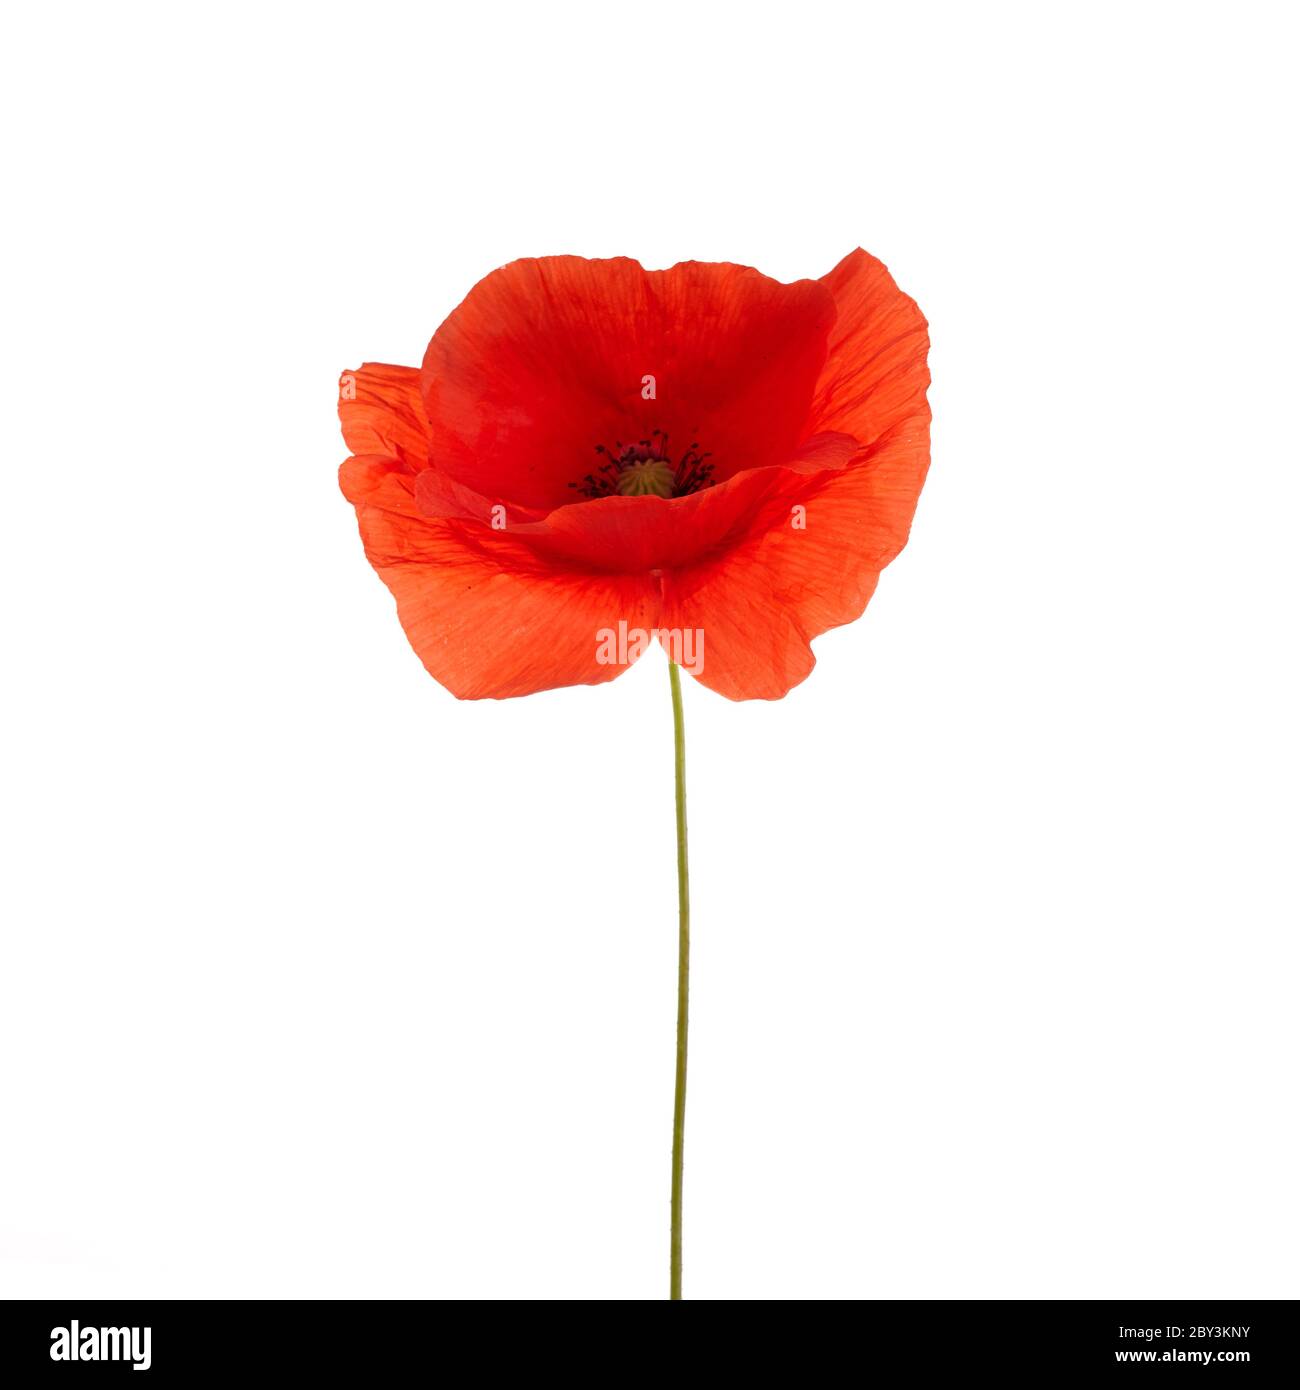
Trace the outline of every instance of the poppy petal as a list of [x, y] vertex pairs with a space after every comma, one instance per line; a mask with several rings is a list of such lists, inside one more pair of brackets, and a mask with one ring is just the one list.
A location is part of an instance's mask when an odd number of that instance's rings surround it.
[[928, 325], [916, 302], [900, 290], [885, 266], [860, 248], [847, 255], [822, 281], [834, 298], [838, 316], [829, 338], [827, 356], [814, 393], [810, 422], [814, 429], [847, 432], [868, 446], [906, 418], [930, 415], [925, 393], [930, 379], [927, 365]]
[[790, 458], [806, 434], [807, 411], [837, 311], [827, 285], [812, 279], [785, 285], [745, 266], [688, 262], [653, 273], [627, 258], [599, 261], [562, 256], [513, 262], [483, 279], [436, 332], [423, 361], [422, 386], [430, 428], [430, 459], [454, 480], [488, 497], [547, 512], [574, 500], [573, 488], [601, 461], [596, 446], [614, 447], [665, 430], [674, 453], [694, 444], [712, 456], [716, 479]]
[[341, 375], [339, 386], [339, 416], [345, 441], [354, 455], [386, 455], [402, 459], [414, 470], [425, 467], [427, 462], [429, 427], [419, 389], [419, 372], [412, 368], [383, 364], [368, 363]]
[[393, 594], [402, 626], [429, 673], [458, 698], [505, 698], [568, 685], [607, 682], [623, 672], [627, 664], [603, 664], [601, 635], [625, 622], [631, 630], [654, 630], [661, 600], [659, 582], [646, 575], [595, 574], [561, 570], [540, 561], [521, 540], [471, 522], [424, 517], [414, 498], [414, 478], [397, 459], [370, 456], [349, 458], [340, 471], [340, 486], [355, 507], [367, 558]]
[[903, 420], [850, 468], [797, 477], [783, 498], [767, 507], [761, 524], [738, 545], [707, 563], [666, 576], [662, 628], [704, 632], [698, 680], [731, 699], [780, 698], [809, 674], [816, 662], [809, 643], [820, 633], [859, 618], [874, 591], [880, 572], [904, 545], [929, 457], [927, 420]]

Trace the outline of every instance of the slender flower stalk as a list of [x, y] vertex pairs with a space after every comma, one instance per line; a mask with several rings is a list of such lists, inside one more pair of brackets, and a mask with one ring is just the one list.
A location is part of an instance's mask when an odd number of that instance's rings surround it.
[[670, 1301], [682, 1300], [682, 1205], [687, 1063], [690, 922], [686, 805], [684, 720], [679, 668], [670, 659], [669, 668], [673, 710], [678, 893], [679, 904], [676, 1057], [672, 1159], [670, 1269]]

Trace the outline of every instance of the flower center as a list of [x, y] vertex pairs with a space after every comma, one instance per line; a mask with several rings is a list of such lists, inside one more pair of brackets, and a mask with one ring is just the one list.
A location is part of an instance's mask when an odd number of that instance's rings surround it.
[[620, 495], [627, 496], [654, 495], [665, 498], [673, 495], [675, 480], [675, 471], [666, 460], [652, 457], [641, 461], [633, 461], [624, 466], [616, 480], [616, 490]]
[[592, 499], [615, 495], [673, 497], [683, 496], [713, 485], [714, 464], [704, 462], [710, 455], [700, 453], [698, 443], [693, 443], [677, 463], [672, 463], [667, 434], [657, 429], [647, 438], [626, 446], [619, 442], [613, 450], [603, 445], [596, 445], [596, 452], [605, 459], [595, 471], [587, 474], [580, 482], [570, 482], [569, 487]]

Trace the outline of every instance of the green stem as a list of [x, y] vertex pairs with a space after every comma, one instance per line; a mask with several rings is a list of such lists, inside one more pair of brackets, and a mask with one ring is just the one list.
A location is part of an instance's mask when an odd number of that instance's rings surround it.
[[672, 1160], [670, 1272], [670, 1300], [682, 1300], [682, 1199], [687, 1065], [688, 1003], [690, 922], [687, 842], [684, 722], [679, 667], [670, 660], [669, 665], [674, 725], [675, 779], [678, 892], [679, 905], [676, 1059]]

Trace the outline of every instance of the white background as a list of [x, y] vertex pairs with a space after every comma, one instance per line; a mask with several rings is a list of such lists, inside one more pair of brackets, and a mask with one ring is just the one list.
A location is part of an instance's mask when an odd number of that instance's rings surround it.
[[418, 363], [431, 332], [481, 275], [516, 256], [560, 252], [749, 262], [784, 280], [822, 274], [858, 243], [884, 259], [932, 322], [934, 463], [912, 538], [860, 622], [819, 639], [817, 671], [781, 703], [735, 705], [687, 682], [695, 935], [685, 1289], [692, 1298], [1300, 1296], [1297, 1115], [1296, 358], [1293, 46], [1283, 5], [629, 5], [25, 7], [5, 20], [4, 101], [4, 916], [0, 966], [0, 1292], [10, 1295], [304, 1295], [653, 1300], [666, 1293], [675, 931], [669, 695], [660, 653], [615, 683], [508, 702], [456, 703], [411, 654], [337, 487], [336, 376], [364, 360]]

